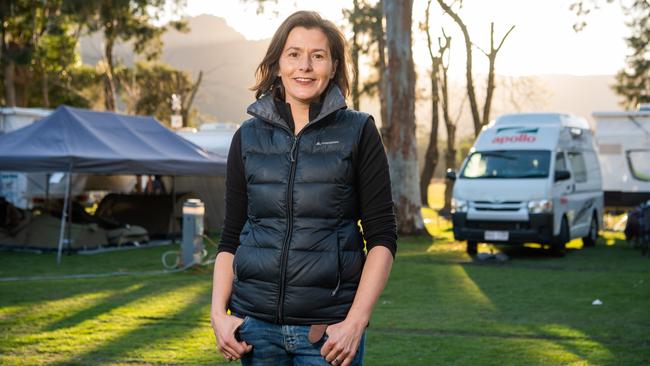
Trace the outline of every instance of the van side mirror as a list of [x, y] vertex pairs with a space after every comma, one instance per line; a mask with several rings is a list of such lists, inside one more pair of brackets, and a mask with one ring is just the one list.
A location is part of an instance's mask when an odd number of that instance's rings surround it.
[[555, 182], [565, 180], [570, 179], [571, 175], [571, 174], [569, 171], [565, 170], [557, 170], [555, 171], [554, 180]]
[[457, 177], [456, 176], [456, 172], [452, 169], [447, 169], [446, 174], [446, 179], [448, 179], [452, 181], [455, 181]]

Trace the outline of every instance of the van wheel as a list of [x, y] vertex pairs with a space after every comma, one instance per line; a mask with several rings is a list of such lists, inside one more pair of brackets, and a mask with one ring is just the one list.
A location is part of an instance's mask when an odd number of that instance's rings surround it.
[[569, 229], [567, 219], [564, 217], [562, 220], [560, 231], [558, 236], [554, 237], [553, 241], [551, 244], [551, 250], [554, 255], [560, 257], [564, 256], [566, 252], [566, 243], [569, 241], [570, 237]]
[[477, 252], [477, 248], [478, 244], [476, 241], [467, 241], [466, 252], [468, 255], [472, 257], [476, 256]]
[[595, 215], [593, 215], [591, 221], [589, 231], [587, 235], [587, 236], [582, 238], [583, 246], [586, 247], [594, 247], [598, 238], [598, 222]]

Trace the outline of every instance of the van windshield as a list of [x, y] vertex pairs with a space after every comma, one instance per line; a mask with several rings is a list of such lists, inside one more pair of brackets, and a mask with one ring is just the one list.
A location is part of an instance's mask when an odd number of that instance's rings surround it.
[[502, 151], [493, 151], [475, 152], [470, 155], [461, 173], [461, 177], [473, 179], [482, 178], [513, 179], [520, 178], [545, 178], [549, 176], [550, 155], [550, 151], [538, 150], [504, 150]]

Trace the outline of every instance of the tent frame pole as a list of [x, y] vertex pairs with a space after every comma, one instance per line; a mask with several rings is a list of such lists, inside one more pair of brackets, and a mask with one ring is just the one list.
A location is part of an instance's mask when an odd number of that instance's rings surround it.
[[66, 252], [69, 256], [70, 252], [72, 243], [72, 208], [73, 204], [72, 189], [72, 172], [69, 173], [68, 190], [68, 203], [67, 207], [68, 211], [67, 214], [67, 228], [66, 226], [67, 233]]
[[[172, 212], [171, 216], [172, 224], [171, 226], [172, 230], [175, 229], [176, 223], [177, 223], [175, 215], [176, 199], [176, 176], [172, 174], [172, 189], [171, 193], [172, 197], [172, 205], [171, 212]], [[176, 237], [175, 233], [173, 234], [172, 235], [172, 244], [175, 245], [176, 243]]]
[[62, 211], [60, 231], [58, 247], [57, 256], [57, 265], [60, 265], [61, 259], [62, 248], [65, 234], [65, 225], [68, 214], [68, 202], [70, 194], [71, 182], [71, 177], [72, 173], [69, 170], [64, 200], [64, 206]]
[[46, 173], [45, 192], [44, 212], [49, 212], [49, 207], [50, 207], [49, 203], [50, 189], [50, 177], [51, 177], [50, 173]]

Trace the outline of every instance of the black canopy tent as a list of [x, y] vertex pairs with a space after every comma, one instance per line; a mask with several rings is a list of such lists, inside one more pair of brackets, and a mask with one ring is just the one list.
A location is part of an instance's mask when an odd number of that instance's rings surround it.
[[226, 166], [226, 158], [207, 151], [177, 135], [152, 117], [131, 116], [108, 112], [99, 112], [65, 106], [60, 106], [49, 116], [21, 129], [0, 136], [0, 170], [24, 172], [68, 172], [68, 183], [65, 195], [58, 249], [57, 261], [60, 262], [70, 187], [70, 173], [121, 174], [139, 174], [224, 176]]

